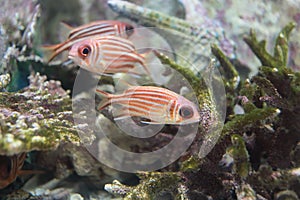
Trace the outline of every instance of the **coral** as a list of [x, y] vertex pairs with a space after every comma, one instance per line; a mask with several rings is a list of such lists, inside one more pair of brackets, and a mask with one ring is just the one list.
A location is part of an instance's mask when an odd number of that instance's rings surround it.
[[168, 192], [172, 194], [177, 194], [178, 181], [181, 179], [178, 173], [166, 172], [162, 173], [156, 172], [152, 172], [150, 173], [139, 173], [138, 175], [141, 179], [139, 184], [136, 186], [127, 186], [122, 184], [118, 181], [115, 180], [112, 184], [105, 185], [105, 190], [111, 193], [123, 196], [123, 199], [156, 199], [162, 196]]
[[[201, 124], [203, 129], [207, 131], [218, 118], [216, 118], [216, 107], [215, 102], [211, 93], [213, 93], [212, 92], [207, 84], [204, 79], [205, 78], [198, 78], [188, 67], [182, 66], [178, 64], [163, 54], [156, 51], [155, 52], [155, 53], [163, 64], [167, 64], [168, 65], [175, 70], [179, 72], [188, 80], [196, 94], [199, 103], [200, 111], [202, 119], [200, 121]], [[209, 67], [208, 70], [212, 70]]]
[[[264, 38], [269, 41], [267, 48], [270, 49], [275, 44], [274, 37], [286, 23], [292, 20], [297, 23], [296, 29], [290, 37], [290, 47], [289, 52], [290, 52], [288, 64], [293, 69], [299, 70], [299, 27], [299, 5], [293, 0], [284, 2], [272, 1], [264, 2], [257, 0], [251, 1], [251, 6], [246, 3], [243, 4], [237, 0], [227, 1], [229, 0], [223, 0], [216, 2], [207, 1], [201, 2], [197, 2], [197, 7], [191, 5], [190, 1], [185, 1], [185, 7], [189, 7], [192, 13], [200, 13], [202, 19], [208, 16], [208, 17], [220, 23], [225, 32], [227, 37], [235, 42], [236, 48], [237, 48], [236, 55], [240, 62], [246, 65], [252, 70], [251, 74], [253, 75], [258, 71], [257, 66], [259, 62], [253, 55], [249, 49], [240, 38], [247, 33], [251, 28], [255, 30], [259, 36], [259, 38]], [[201, 21], [198, 16], [189, 20], [197, 21]]]
[[8, 74], [3, 74], [5, 75], [0, 75], [0, 92], [2, 90], [9, 84], [10, 80], [10, 75]]
[[273, 56], [269, 54], [266, 50], [266, 41], [264, 40], [258, 42], [255, 34], [253, 30], [250, 32], [249, 36], [244, 38], [245, 41], [249, 46], [261, 62], [263, 66], [267, 66], [277, 68], [285, 67], [287, 63], [288, 43], [289, 36], [295, 25], [294, 23], [291, 23], [285, 27], [279, 34], [276, 40], [276, 43], [274, 47], [274, 54]]
[[[105, 5], [103, 0], [75, 1], [65, 1], [60, 5], [55, 5], [49, 1], [40, 1], [41, 7], [34, 1], [27, 0], [23, 2], [17, 1], [13, 4], [4, 3], [2, 8], [10, 8], [1, 13], [0, 42], [1, 67], [0, 72], [0, 149], [1, 159], [7, 160], [17, 153], [29, 152], [23, 168], [33, 165], [47, 170], [47, 182], [43, 184], [39, 176], [32, 177], [22, 189], [27, 192], [14, 190], [21, 187], [19, 178], [7, 191], [14, 191], [7, 196], [1, 191], [0, 198], [13, 199], [71, 198], [76, 199], [87, 198], [91, 199], [112, 198], [108, 193], [103, 194], [103, 188], [114, 196], [126, 199], [299, 199], [300, 178], [299, 167], [300, 74], [288, 66], [295, 67], [298, 63], [299, 41], [295, 42], [295, 36], [299, 36], [299, 28], [293, 22], [283, 28], [273, 43], [270, 39], [278, 29], [286, 15], [292, 15], [299, 25], [298, 3], [290, 0], [283, 3], [276, 1], [268, 2], [254, 1], [249, 8], [237, 1], [180, 1], [186, 10], [186, 20], [172, 14], [171, 9], [166, 8], [169, 15], [156, 11], [151, 3], [147, 4], [151, 9], [144, 8], [147, 3], [132, 1], [140, 6], [128, 2], [112, 0]], [[196, 139], [189, 149], [174, 163], [158, 172], [139, 172], [134, 175], [123, 174], [104, 166], [91, 156], [82, 144], [90, 144], [94, 141], [92, 148], [100, 155], [107, 145], [93, 133], [86, 124], [75, 125], [73, 118], [80, 122], [86, 113], [81, 112], [77, 115], [73, 115], [69, 93], [62, 88], [72, 88], [76, 73], [76, 67], [69, 63], [61, 60], [48, 64], [44, 62], [40, 50], [36, 47], [41, 37], [45, 43], [58, 41], [57, 33], [58, 21], [63, 20], [77, 25], [81, 23], [111, 15], [111, 20], [117, 16], [103, 10], [109, 6], [118, 13], [142, 24], [160, 28], [159, 32], [175, 49], [177, 56], [168, 57], [161, 52], [154, 52], [159, 60], [181, 74], [191, 85], [196, 93], [202, 118]], [[97, 116], [97, 128], [101, 127], [111, 140], [124, 149], [149, 152], [161, 147], [170, 141], [177, 127], [165, 126], [162, 133], [146, 141], [124, 136], [113, 120], [104, 113]], [[225, 124], [220, 139], [216, 133], [221, 130], [219, 124], [212, 126], [224, 116], [218, 112], [220, 102], [226, 104], [227, 111]], [[224, 82], [227, 96], [219, 99], [211, 96], [218, 90], [212, 84]], [[261, 63], [257, 68], [258, 73], [249, 78], [240, 71], [241, 67], [257, 67], [257, 61]], [[206, 157], [199, 153], [199, 146], [206, 143], [216, 145]], [[34, 71], [39, 71], [51, 78], [62, 82], [46, 81], [46, 77], [35, 74], [27, 82], [27, 76]], [[282, 5], [285, 9], [294, 4], [293, 10], [282, 17], [277, 14]], [[252, 25], [256, 31], [252, 30], [243, 38], [246, 45], [238, 38]], [[79, 101], [81, 95], [75, 94], [74, 104], [81, 109]], [[101, 80], [100, 84], [108, 84], [113, 88], [112, 80]], [[62, 7], [60, 14], [52, 16], [57, 7]], [[123, 157], [110, 151], [106, 156]], [[234, 39], [238, 47], [236, 52], [230, 39]], [[219, 77], [213, 73], [216, 68], [223, 75]], [[17, 16], [12, 17], [8, 11], [14, 10]], [[212, 55], [218, 60], [217, 64], [211, 60]], [[91, 107], [88, 103], [81, 106]], [[274, 44], [271, 52], [268, 48]], [[203, 73], [198, 70], [204, 68]]]
[[[177, 193], [172, 193], [173, 196], [189, 199], [209, 198], [218, 199], [223, 198], [230, 199], [234, 198], [243, 199], [298, 199], [299, 193], [298, 189], [300, 182], [299, 175], [298, 156], [300, 136], [299, 131], [299, 84], [299, 73], [294, 71], [287, 67], [287, 49], [289, 35], [294, 25], [290, 23], [279, 33], [276, 42], [273, 56], [265, 48], [265, 42], [258, 41], [253, 30], [245, 39], [250, 47], [257, 55], [263, 65], [258, 74], [249, 79], [238, 82], [239, 75], [234, 66], [215, 45], [212, 46], [213, 52], [221, 63], [221, 70], [228, 72], [222, 74], [226, 89], [228, 92], [227, 105], [229, 109], [238, 102], [244, 111], [240, 114], [229, 113], [220, 139], [214, 148], [206, 158], [200, 159], [190, 154], [193, 148], [187, 153], [185, 158], [181, 159], [179, 171], [176, 176], [182, 177], [173, 183], [177, 189]], [[201, 96], [201, 80], [185, 67], [179, 65], [162, 54], [155, 52], [162, 62], [181, 72], [191, 83], [197, 94], [200, 102], [206, 96]], [[138, 194], [143, 194], [149, 190], [143, 186], [148, 183], [143, 178], [137, 186], [126, 186], [116, 181], [112, 184], [106, 186], [106, 190], [112, 193], [116, 193], [132, 200], [140, 196], [131, 195], [135, 188], [144, 188]], [[159, 184], [155, 174], [147, 173], [151, 178]], [[160, 177], [171, 172], [160, 172]], [[226, 152], [221, 160], [220, 152]], [[206, 95], [210, 94], [209, 88], [206, 88]], [[168, 191], [171, 189], [166, 185], [164, 189]], [[158, 195], [160, 191], [153, 191]], [[232, 145], [228, 144], [230, 138]], [[222, 169], [218, 164], [224, 165]], [[213, 106], [215, 101], [210, 101]], [[233, 173], [228, 173], [229, 169]], [[234, 193], [231, 192], [234, 187]]]
[[[35, 150], [47, 150], [54, 149], [62, 142], [70, 142], [78, 145], [80, 144], [80, 140], [77, 135], [77, 131], [80, 131], [79, 127], [75, 127], [72, 117], [71, 101], [66, 91], [62, 89], [59, 81], [46, 81], [46, 77], [38, 74], [29, 76], [30, 85], [21, 91], [17, 92], [4, 92], [0, 93], [1, 132], [0, 137], [0, 155], [11, 155], [23, 152], [27, 152]], [[87, 129], [83, 129], [84, 132], [91, 133], [91, 130]]]
[[234, 161], [233, 171], [234, 173], [239, 175], [241, 178], [245, 179], [248, 175], [250, 171], [250, 167], [249, 158], [248, 152], [246, 148], [245, 142], [241, 136], [236, 134], [232, 134], [231, 137], [232, 146], [228, 147], [226, 150], [226, 154], [232, 157]]

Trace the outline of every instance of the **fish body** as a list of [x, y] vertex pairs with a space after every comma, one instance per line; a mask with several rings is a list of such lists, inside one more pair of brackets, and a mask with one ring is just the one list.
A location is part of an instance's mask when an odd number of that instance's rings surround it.
[[173, 124], [177, 125], [182, 124], [186, 124], [198, 122], [200, 118], [198, 110], [195, 104], [184, 97], [174, 92], [164, 88], [152, 86], [131, 86], [121, 94], [110, 94], [100, 90], [96, 90], [97, 94], [98, 94], [104, 98], [100, 103], [97, 110], [101, 110], [109, 105], [118, 104], [122, 106], [122, 109], [115, 118], [115, 120], [121, 119], [129, 117], [139, 117], [144, 118], [150, 120], [150, 122], [143, 121], [146, 123], [153, 124]]
[[74, 63], [83, 68], [94, 73], [103, 74], [112, 74], [121, 72], [124, 73], [130, 72], [134, 74], [135, 72], [132, 70], [140, 64], [149, 75], [149, 71], [145, 63], [145, 58], [143, 54], [138, 54], [133, 43], [129, 40], [120, 37], [114, 36], [104, 36], [102, 37], [97, 37], [86, 39], [75, 44], [71, 48], [69, 52], [69, 59], [73, 60]]
[[65, 25], [65, 26], [68, 31], [64, 31], [67, 32], [68, 38], [63, 42], [58, 44], [47, 46], [46, 44], [43, 48], [45, 51], [45, 57], [47, 57], [48, 62], [49, 62], [62, 52], [69, 49], [72, 45], [85, 39], [97, 36], [106, 36], [111, 35], [126, 38], [130, 37], [133, 33], [134, 31], [134, 27], [130, 24], [118, 21], [108, 20], [104, 20], [100, 21], [95, 21], [75, 28], [69, 27], [71, 26]]
[[38, 174], [45, 173], [45, 171], [39, 170], [22, 170], [23, 165], [26, 158], [27, 153], [21, 153], [11, 156], [0, 156], [0, 190], [6, 187], [15, 181], [18, 176], [32, 174]]
[[6, 187], [13, 182], [14, 182], [18, 175], [20, 174], [24, 161], [26, 157], [26, 153], [22, 153], [20, 154], [8, 157], [6, 156], [0, 156], [0, 189], [2, 189]]

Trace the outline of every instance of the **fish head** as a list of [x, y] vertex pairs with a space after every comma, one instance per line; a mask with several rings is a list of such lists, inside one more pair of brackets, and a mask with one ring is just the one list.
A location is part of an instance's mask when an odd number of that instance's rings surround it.
[[91, 39], [87, 39], [82, 41], [81, 41], [74, 44], [71, 48], [68, 55], [68, 58], [72, 60], [74, 63], [83, 68], [90, 68], [91, 61], [92, 57], [92, 53], [93, 55], [95, 50], [93, 47], [95, 46], [94, 43], [97, 42]]
[[122, 34], [123, 36], [121, 37], [128, 38], [133, 35], [134, 31], [134, 26], [133, 26], [130, 24], [122, 22], [119, 22], [121, 23], [117, 25], [120, 27], [120, 31], [121, 29], [124, 33], [124, 35]]
[[176, 120], [177, 120], [177, 123], [182, 124], [186, 124], [199, 122], [200, 118], [199, 110], [195, 104], [182, 96], [179, 96], [178, 101], [178, 107], [177, 112], [178, 112], [176, 116], [178, 116]]

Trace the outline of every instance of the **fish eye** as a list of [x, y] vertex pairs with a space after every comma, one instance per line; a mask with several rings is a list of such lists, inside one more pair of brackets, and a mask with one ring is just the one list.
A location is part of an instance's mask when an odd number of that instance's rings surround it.
[[83, 46], [81, 46], [78, 51], [79, 51], [79, 55], [81, 55], [83, 57], [87, 57], [89, 54], [91, 50], [89, 46], [85, 45]]
[[129, 37], [130, 36], [132, 35], [134, 31], [134, 27], [130, 25], [126, 25], [125, 28], [126, 33]]
[[194, 113], [192, 107], [188, 106], [182, 106], [179, 111], [179, 115], [185, 119], [191, 118], [192, 117]]

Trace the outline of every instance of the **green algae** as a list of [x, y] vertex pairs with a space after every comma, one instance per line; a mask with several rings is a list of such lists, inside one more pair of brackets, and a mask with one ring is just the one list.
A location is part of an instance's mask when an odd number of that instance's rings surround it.
[[218, 59], [222, 68], [222, 75], [224, 76], [224, 80], [226, 87], [230, 88], [232, 90], [236, 88], [238, 86], [239, 82], [240, 79], [239, 74], [234, 66], [228, 59], [224, 53], [220, 50], [216, 44], [213, 44], [211, 47], [212, 54]]
[[77, 129], [73, 121], [72, 114], [71, 100], [66, 92], [59, 86], [58, 82], [51, 82], [45, 81], [45, 77], [41, 77], [38, 73], [36, 76], [31, 76], [31, 85], [28, 87], [18, 92], [4, 92], [0, 93], [0, 121], [1, 125], [0, 134], [0, 155], [12, 155], [23, 152], [29, 152], [35, 150], [55, 150], [59, 144], [63, 142], [69, 142], [79, 146], [81, 140], [78, 136], [79, 129]]
[[159, 58], [162, 63], [162, 64], [166, 64], [168, 65], [175, 70], [181, 73], [187, 81], [191, 84], [193, 89], [196, 91], [196, 92], [198, 96], [201, 92], [202, 94], [201, 90], [206, 90], [207, 88], [204, 81], [195, 75], [196, 74], [187, 67], [183, 66], [182, 66], [178, 64], [167, 56], [160, 52], [156, 51], [154, 51], [155, 55]]
[[243, 179], [245, 179], [248, 175], [250, 171], [250, 167], [249, 156], [248, 152], [246, 148], [245, 142], [241, 136], [236, 134], [232, 134], [231, 137], [232, 146], [228, 147], [226, 150], [226, 154], [227, 154], [232, 157], [234, 161], [233, 168], [233, 172]]
[[201, 160], [196, 156], [192, 156], [188, 158], [188, 159], [181, 163], [180, 167], [180, 171], [183, 172], [185, 172], [191, 170], [196, 170], [200, 167], [201, 163]]
[[266, 120], [272, 118], [273, 118], [278, 115], [280, 111], [276, 108], [268, 107], [264, 108], [256, 108], [248, 113], [247, 113], [243, 115], [237, 115], [232, 119], [225, 124], [223, 129], [222, 132], [222, 136], [229, 135], [236, 132], [242, 132], [248, 130], [246, 129], [251, 129], [252, 126], [256, 126], [260, 124], [259, 123], [263, 124], [265, 119]]
[[259, 59], [261, 62], [263, 66], [268, 66], [278, 68], [285, 68], [286, 64], [287, 64], [288, 52], [288, 43], [289, 35], [295, 26], [295, 23], [291, 22], [293, 23], [289, 23], [286, 27], [285, 26], [279, 34], [276, 40], [276, 43], [274, 49], [274, 55], [269, 54], [266, 49], [266, 42], [265, 40], [259, 41], [257, 40], [256, 33], [252, 30], [251, 30], [249, 35], [244, 38], [244, 40]]
[[118, 195], [122, 195], [124, 199], [128, 200], [149, 199], [157, 199], [162, 193], [169, 192], [173, 194], [177, 194], [177, 187], [180, 180], [180, 174], [175, 172], [142, 172], [137, 174], [141, 180], [137, 186], [130, 186], [124, 185], [117, 181], [115, 181], [111, 184], [107, 184], [105, 187], [106, 190]]

